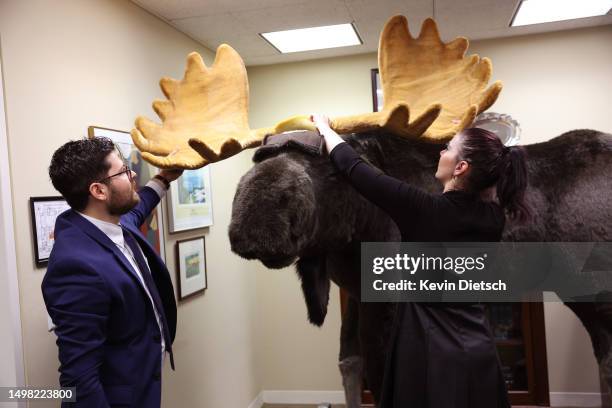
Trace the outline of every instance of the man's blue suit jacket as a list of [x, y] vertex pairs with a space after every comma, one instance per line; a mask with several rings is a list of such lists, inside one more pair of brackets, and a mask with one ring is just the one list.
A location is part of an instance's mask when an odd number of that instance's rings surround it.
[[[55, 243], [49, 259], [48, 269], [42, 283], [42, 292], [47, 309], [55, 325], [59, 352], [61, 386], [76, 387], [77, 402], [72, 404], [65, 403], [61, 406], [96, 408], [101, 407], [120, 407], [159, 408], [161, 399], [161, 337], [151, 302], [130, 263], [111, 240], [102, 231], [72, 209], [58, 216], [55, 227]], [[169, 273], [163, 262], [138, 229], [160, 200], [156, 192], [147, 186], [139, 192], [140, 202], [133, 210], [121, 217], [121, 222], [136, 238], [146, 257], [163, 304], [172, 341], [176, 332], [176, 303]]]

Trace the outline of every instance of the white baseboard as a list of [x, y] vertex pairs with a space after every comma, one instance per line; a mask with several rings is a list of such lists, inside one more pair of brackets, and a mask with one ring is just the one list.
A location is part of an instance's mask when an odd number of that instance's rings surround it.
[[[256, 398], [249, 404], [248, 408], [261, 408], [264, 403], [279, 404], [316, 404], [326, 402], [333, 404], [345, 404], [345, 397], [343, 391], [327, 391], [265, 390], [260, 392]], [[550, 407], [566, 407], [601, 408], [601, 397], [601, 393], [583, 393], [575, 392], [571, 393], [563, 392], [550, 392]]]
[[252, 401], [248, 408], [261, 408], [264, 403], [277, 404], [317, 404], [326, 402], [333, 404], [344, 404], [345, 400], [344, 391], [321, 391], [275, 390], [264, 390]]
[[590, 393], [572, 392], [568, 393], [564, 392], [550, 392], [550, 406], [553, 407], [568, 407], [601, 408], [602, 397], [600, 393]]

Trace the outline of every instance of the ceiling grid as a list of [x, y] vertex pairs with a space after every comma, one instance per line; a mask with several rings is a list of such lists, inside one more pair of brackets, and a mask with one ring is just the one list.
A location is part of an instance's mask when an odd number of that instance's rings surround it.
[[[377, 52], [379, 34], [388, 18], [397, 14], [406, 15], [412, 34], [417, 35], [423, 20], [435, 14], [442, 39], [448, 41], [458, 36], [465, 36], [471, 40], [490, 39], [602, 25], [612, 24], [612, 15], [519, 27], [508, 27], [520, 0], [365, 0], [174, 0], [131, 0], [136, 4], [159, 17], [213, 51], [222, 43], [227, 43], [237, 50], [247, 65], [260, 65]], [[362, 45], [286, 54], [281, 54], [258, 35], [267, 32], [353, 22], [362, 40]]]

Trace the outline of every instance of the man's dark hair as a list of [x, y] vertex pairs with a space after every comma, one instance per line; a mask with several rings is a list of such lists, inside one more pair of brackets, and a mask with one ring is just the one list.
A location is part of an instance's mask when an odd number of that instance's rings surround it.
[[54, 152], [49, 169], [49, 173], [53, 186], [60, 192], [72, 209], [82, 211], [87, 206], [89, 194], [89, 185], [105, 177], [111, 165], [106, 159], [109, 154], [117, 149], [110, 139], [102, 137], [68, 142]]

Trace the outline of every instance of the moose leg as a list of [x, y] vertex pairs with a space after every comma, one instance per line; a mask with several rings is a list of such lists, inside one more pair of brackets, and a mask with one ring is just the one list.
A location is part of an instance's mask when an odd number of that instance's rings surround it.
[[604, 302], [595, 304], [597, 318], [599, 335], [600, 339], [599, 344], [598, 360], [600, 372], [600, 376], [607, 386], [607, 390], [604, 394], [606, 399], [603, 406], [608, 407], [612, 406], [612, 303], [608, 302]]
[[361, 406], [362, 363], [362, 359], [359, 353], [360, 352], [358, 332], [359, 322], [359, 310], [357, 301], [352, 296], [348, 296], [347, 308], [343, 316], [341, 329], [339, 367], [342, 377], [347, 408], [357, 408]]
[[583, 303], [574, 302], [566, 304], [579, 318], [589, 334], [592, 342], [594, 353], [598, 363], [600, 375], [607, 388], [603, 391], [604, 397], [603, 406], [608, 407], [612, 406], [612, 399], [611, 395], [612, 385], [612, 302]]

